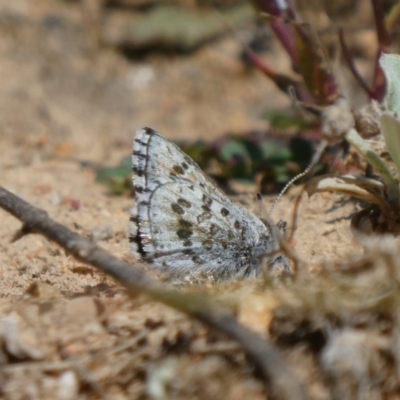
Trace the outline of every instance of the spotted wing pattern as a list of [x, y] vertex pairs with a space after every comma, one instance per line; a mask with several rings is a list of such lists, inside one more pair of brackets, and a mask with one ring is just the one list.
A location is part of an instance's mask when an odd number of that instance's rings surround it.
[[136, 202], [131, 211], [131, 220], [130, 239], [132, 251], [166, 272], [174, 279], [190, 281], [209, 280], [223, 280], [256, 276], [260, 273], [259, 257], [277, 250], [279, 245], [275, 232], [268, 223], [263, 222], [250, 212], [232, 201], [215, 186], [204, 174], [197, 164], [174, 144], [159, 133], [150, 128], [143, 128], [137, 132], [134, 140], [132, 161], [133, 167], [133, 179], [136, 196]]

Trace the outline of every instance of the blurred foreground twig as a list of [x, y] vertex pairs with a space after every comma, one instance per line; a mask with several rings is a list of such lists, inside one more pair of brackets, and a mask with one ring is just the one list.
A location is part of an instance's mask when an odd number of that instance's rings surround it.
[[172, 288], [149, 277], [142, 271], [118, 259], [96, 245], [90, 240], [79, 235], [68, 228], [51, 219], [45, 211], [35, 207], [0, 186], [0, 207], [10, 213], [23, 222], [23, 227], [15, 234], [14, 241], [29, 233], [38, 233], [61, 246], [79, 260], [89, 264], [112, 276], [128, 289], [129, 295], [135, 295], [139, 292], [143, 293], [192, 317], [236, 340], [249, 358], [258, 368], [267, 384], [268, 390], [273, 398], [288, 400], [300, 400], [308, 398], [305, 389], [283, 361], [277, 349], [268, 341], [238, 323], [233, 315], [216, 307], [213, 301], [202, 294], [187, 294]]

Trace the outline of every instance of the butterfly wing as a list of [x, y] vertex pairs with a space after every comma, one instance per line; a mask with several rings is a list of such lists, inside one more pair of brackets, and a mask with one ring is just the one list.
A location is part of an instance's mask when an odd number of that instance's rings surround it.
[[182, 276], [195, 279], [202, 277], [213, 276], [222, 279], [257, 275], [260, 271], [258, 257], [260, 251], [266, 253], [277, 249], [277, 241], [274, 237], [273, 231], [250, 212], [230, 200], [207, 178], [197, 164], [174, 144], [157, 132], [149, 128], [145, 128], [138, 131], [135, 138], [132, 161], [136, 203], [131, 212], [131, 232], [130, 239], [133, 251], [174, 277]]

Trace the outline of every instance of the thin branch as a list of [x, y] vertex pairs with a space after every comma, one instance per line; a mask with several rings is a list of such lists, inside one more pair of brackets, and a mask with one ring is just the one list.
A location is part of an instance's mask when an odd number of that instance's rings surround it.
[[269, 79], [276, 85], [279, 90], [286, 94], [289, 92], [290, 88], [294, 88], [297, 98], [307, 103], [312, 103], [314, 100], [313, 96], [309, 93], [305, 85], [301, 80], [293, 78], [286, 74], [280, 72], [271, 66], [246, 44], [242, 41], [235, 28], [230, 22], [225, 19], [221, 13], [216, 12], [216, 14], [228, 28], [236, 38], [241, 45], [248, 58], [254, 66], [258, 69]]
[[371, 0], [372, 10], [373, 8], [373, 14], [375, 22], [377, 36], [380, 50], [389, 53], [391, 48], [392, 42], [391, 35], [387, 28], [385, 16], [384, 11], [382, 5], [382, 0]]
[[266, 17], [270, 25], [276, 36], [290, 57], [295, 70], [298, 70], [298, 57], [294, 34], [293, 33], [292, 26], [287, 22], [296, 19], [295, 10], [288, 2], [278, 2], [274, 0], [251, 0], [256, 10], [260, 12], [261, 15]]
[[38, 233], [61, 246], [79, 260], [91, 265], [112, 276], [128, 289], [128, 293], [133, 296], [140, 292], [193, 317], [207, 325], [220, 331], [239, 342], [243, 350], [258, 369], [266, 382], [269, 391], [274, 399], [295, 400], [308, 399], [306, 391], [282, 359], [277, 349], [266, 339], [261, 337], [238, 323], [234, 316], [216, 307], [215, 302], [200, 293], [194, 294], [183, 293], [149, 277], [142, 271], [118, 259], [93, 243], [88, 239], [81, 236], [64, 226], [51, 219], [45, 211], [35, 207], [0, 186], [0, 207], [8, 212], [23, 222], [22, 233], [31, 232]]
[[398, 2], [393, 5], [388, 14], [386, 18], [386, 25], [388, 32], [392, 33], [399, 22], [400, 20], [400, 3]]
[[377, 53], [375, 57], [375, 62], [373, 80], [373, 91], [374, 95], [373, 98], [380, 102], [384, 98], [386, 91], [386, 78], [384, 73], [380, 65], [379, 59], [383, 53], [391, 53], [392, 40], [392, 36], [388, 29], [384, 12], [382, 5], [382, 0], [371, 0], [378, 42], [378, 49]]
[[344, 37], [344, 33], [342, 27], [339, 30], [339, 39], [342, 53], [347, 64], [354, 77], [360, 85], [370, 98], [373, 98], [374, 93], [372, 91], [359, 72], [354, 62], [354, 60], [348, 47]]

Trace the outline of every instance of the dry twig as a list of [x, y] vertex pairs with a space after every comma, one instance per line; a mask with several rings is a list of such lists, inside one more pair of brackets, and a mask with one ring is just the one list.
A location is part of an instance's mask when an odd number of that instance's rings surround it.
[[64, 226], [51, 219], [45, 211], [35, 207], [0, 186], [0, 207], [22, 221], [23, 225], [14, 237], [14, 241], [27, 234], [38, 233], [61, 246], [79, 260], [89, 264], [112, 276], [128, 289], [129, 295], [135, 295], [139, 292], [147, 295], [186, 314], [223, 333], [239, 342], [244, 352], [260, 371], [267, 384], [268, 389], [273, 398], [289, 400], [293, 399], [300, 400], [309, 398], [305, 389], [284, 362], [276, 348], [268, 341], [238, 323], [235, 317], [227, 312], [216, 307], [214, 302], [202, 294], [187, 294], [172, 288], [149, 277], [142, 271], [118, 259], [93, 243], [88, 239], [81, 236]]

